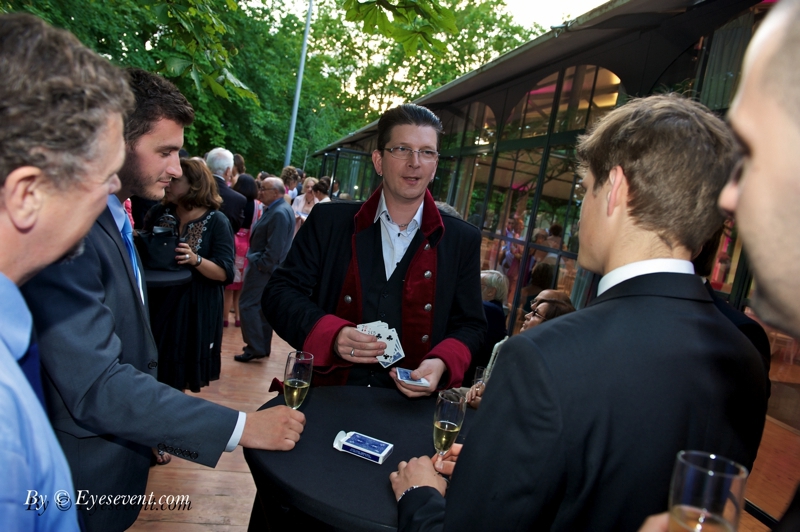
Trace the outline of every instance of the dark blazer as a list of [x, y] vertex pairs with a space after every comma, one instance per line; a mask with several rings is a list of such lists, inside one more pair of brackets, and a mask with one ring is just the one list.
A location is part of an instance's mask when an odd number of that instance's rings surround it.
[[762, 326], [757, 322], [749, 317], [744, 313], [736, 309], [723, 299], [719, 297], [709, 283], [705, 282], [704, 284], [715, 305], [751, 342], [755, 346], [761, 357], [764, 366], [766, 378], [766, 388], [767, 398], [769, 398], [771, 391], [771, 384], [769, 378], [769, 374], [771, 363], [771, 349], [768, 337]]
[[256, 268], [261, 273], [269, 277], [285, 258], [291, 246], [295, 223], [295, 215], [288, 203], [282, 199], [265, 211], [251, 228], [249, 249], [247, 253], [247, 259], [250, 268]]
[[766, 413], [765, 381], [760, 357], [750, 342], [715, 307], [699, 277], [685, 274], [659, 273], [636, 277], [612, 287], [583, 310], [560, 317], [509, 339], [504, 345], [456, 467], [446, 501], [431, 488], [414, 490], [400, 501], [400, 530], [437, 530], [444, 524], [448, 530], [636, 531], [647, 516], [667, 510], [670, 479], [677, 451], [688, 449], [718, 453], [751, 468], [760, 442]]
[[[209, 466], [215, 465], [228, 442], [238, 418], [238, 412], [185, 394], [156, 380], [158, 355], [150, 329], [146, 306], [142, 304], [127, 251], [110, 211], [105, 209], [85, 239], [85, 252], [70, 263], [51, 265], [22, 287], [33, 316], [40, 349], [47, 407], [54, 428], [70, 465], [76, 490], [89, 490], [90, 494], [137, 495], [145, 493], [152, 447], [157, 447], [177, 456]], [[140, 505], [84, 511], [83, 517], [88, 530], [124, 530], [137, 519]]]
[[[332, 354], [332, 347], [341, 328], [361, 323], [361, 299], [373, 256], [383, 253], [371, 238], [362, 238], [373, 226], [381, 191], [380, 187], [365, 204], [340, 201], [317, 204], [297, 234], [284, 264], [275, 271], [263, 294], [262, 305], [265, 316], [276, 332], [293, 347], [311, 352], [315, 357], [315, 384], [345, 384], [351, 364]], [[444, 387], [459, 386], [472, 355], [483, 341], [486, 325], [480, 297], [480, 234], [476, 228], [457, 218], [440, 213], [430, 195], [426, 193], [423, 209], [423, 220], [417, 236], [422, 239], [408, 267], [403, 285], [401, 341], [406, 358], [402, 367], [415, 369], [424, 358], [441, 358], [449, 370], [440, 383]]]
[[222, 204], [219, 210], [223, 212], [229, 220], [234, 234], [238, 232], [244, 221], [244, 209], [248, 200], [241, 194], [228, 187], [223, 178], [214, 174], [214, 178], [217, 185], [218, 192], [222, 199]]

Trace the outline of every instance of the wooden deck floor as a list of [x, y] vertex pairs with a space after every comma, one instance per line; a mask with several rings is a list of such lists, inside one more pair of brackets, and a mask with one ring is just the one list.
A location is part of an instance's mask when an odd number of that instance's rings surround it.
[[[174, 457], [169, 465], [151, 468], [147, 491], [156, 495], [189, 495], [192, 502], [191, 510], [159, 511], [142, 511], [131, 530], [159, 532], [232, 531], [246, 531], [255, 491], [255, 486], [239, 446], [233, 453], [224, 453], [216, 468], [208, 468]], [[282, 376], [286, 355], [292, 348], [275, 335], [272, 346], [272, 356], [268, 359], [244, 364], [235, 362], [232, 357], [242, 351], [241, 330], [232, 326], [224, 330], [221, 379], [204, 388], [197, 396], [240, 410], [253, 411], [276, 394], [267, 392], [272, 378]], [[768, 419], [758, 457], [748, 484], [747, 497], [773, 515], [781, 515], [788, 505], [800, 476], [800, 434]], [[800, 369], [796, 366], [781, 366], [781, 361], [773, 359], [772, 376], [787, 382], [800, 382]], [[760, 532], [769, 530], [745, 514], [739, 528], [740, 532]]]

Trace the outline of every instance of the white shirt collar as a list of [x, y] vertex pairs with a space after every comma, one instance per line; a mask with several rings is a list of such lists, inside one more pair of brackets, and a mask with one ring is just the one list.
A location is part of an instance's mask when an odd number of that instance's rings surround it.
[[[388, 212], [388, 209], [385, 202], [384, 192], [382, 189], [379, 203], [374, 220], [374, 222], [378, 221], [384, 213], [383, 220], [400, 230], [399, 225], [394, 222]], [[424, 201], [421, 203], [408, 227], [405, 228], [405, 232], [410, 232], [415, 230], [421, 226]]]
[[613, 270], [604, 276], [599, 282], [597, 294], [598, 296], [614, 286], [634, 277], [654, 273], [672, 273], [695, 274], [694, 267], [690, 261], [678, 259], [660, 258], [636, 262], [627, 264]]

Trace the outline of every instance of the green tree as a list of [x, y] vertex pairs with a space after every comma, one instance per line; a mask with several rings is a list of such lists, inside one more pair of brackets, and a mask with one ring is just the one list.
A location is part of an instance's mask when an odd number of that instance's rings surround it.
[[380, 34], [368, 35], [355, 31], [352, 24], [340, 22], [342, 13], [331, 0], [321, 0], [313, 27], [310, 55], [322, 56], [327, 71], [343, 80], [349, 89], [341, 100], [345, 107], [362, 116], [364, 124], [376, 118], [384, 110], [397, 102], [413, 100], [467, 73], [517, 47], [545, 31], [540, 25], [528, 29], [514, 23], [511, 17], [502, 9], [505, 5], [503, 0], [478, 0], [467, 2], [460, 0], [443, 0], [444, 6], [453, 12], [456, 26], [456, 34], [439, 34], [443, 46], [437, 53], [421, 51], [409, 55], [405, 47]]

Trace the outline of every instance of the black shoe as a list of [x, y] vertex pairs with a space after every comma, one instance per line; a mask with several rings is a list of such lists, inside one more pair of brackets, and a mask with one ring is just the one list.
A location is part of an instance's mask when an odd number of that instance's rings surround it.
[[234, 356], [234, 361], [245, 362], [249, 362], [256, 359], [261, 359], [266, 357], [268, 355], [255, 355], [248, 353], [244, 353], [239, 355]]

